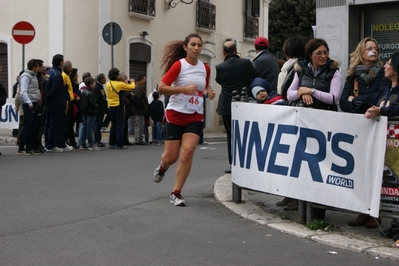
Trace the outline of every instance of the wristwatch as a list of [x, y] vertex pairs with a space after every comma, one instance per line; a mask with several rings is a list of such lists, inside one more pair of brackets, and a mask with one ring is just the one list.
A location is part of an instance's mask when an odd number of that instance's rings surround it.
[[316, 89], [312, 88], [309, 90], [311, 91], [310, 94], [313, 95], [315, 93]]

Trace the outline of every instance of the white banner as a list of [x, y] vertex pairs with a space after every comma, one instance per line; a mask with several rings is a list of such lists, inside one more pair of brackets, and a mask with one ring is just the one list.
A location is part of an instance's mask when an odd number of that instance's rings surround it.
[[0, 122], [0, 128], [1, 128], [11, 129], [18, 128], [19, 120], [19, 116], [18, 111], [16, 111], [14, 107], [15, 99], [9, 99], [8, 97], [6, 104], [2, 107], [1, 111]]
[[233, 158], [232, 173], [232, 182], [241, 187], [278, 195], [290, 197], [306, 201], [368, 214], [378, 218], [379, 212], [382, 177], [386, 144], [387, 118], [367, 119], [361, 114], [353, 114], [320, 110], [309, 108], [267, 105], [250, 103], [232, 102], [232, 154]]

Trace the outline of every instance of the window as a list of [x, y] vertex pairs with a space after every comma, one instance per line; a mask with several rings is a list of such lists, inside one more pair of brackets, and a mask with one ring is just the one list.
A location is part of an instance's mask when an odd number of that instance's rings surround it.
[[152, 17], [155, 17], [155, 0], [129, 0], [129, 14], [132, 16], [138, 16], [134, 14], [139, 14]]
[[196, 22], [196, 26], [199, 30], [203, 29], [211, 31], [215, 31], [216, 27], [215, 23], [216, 17], [216, 6], [210, 3], [208, 2], [210, 1], [199, 0], [198, 2], [197, 0], [196, 18], [197, 18]]
[[245, 7], [244, 28], [244, 38], [247, 38], [254, 39], [258, 37], [259, 31], [259, 27], [260, 5], [260, 0], [245, 0]]

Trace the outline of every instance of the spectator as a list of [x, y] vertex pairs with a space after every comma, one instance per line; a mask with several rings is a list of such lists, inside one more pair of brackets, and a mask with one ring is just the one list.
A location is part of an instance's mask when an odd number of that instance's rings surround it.
[[158, 92], [154, 91], [152, 94], [153, 100], [150, 104], [149, 107], [151, 115], [151, 119], [153, 120], [152, 133], [152, 143], [156, 145], [161, 145], [162, 141], [162, 122], [164, 115], [164, 107], [162, 101], [159, 100], [160, 96]]
[[[83, 90], [81, 95], [80, 106], [82, 114], [82, 122], [80, 126], [79, 135], [79, 150], [85, 150], [86, 148], [91, 151], [96, 151], [102, 149], [94, 144], [94, 128], [96, 115], [98, 106], [96, 100], [94, 93], [95, 80], [90, 77], [86, 77], [85, 82], [85, 90]], [[86, 138], [88, 142], [88, 148], [86, 145]]]
[[87, 77], [91, 77], [91, 73], [89, 72], [84, 72], [82, 76], [82, 81], [79, 85], [79, 89], [81, 92], [87, 88], [85, 84], [85, 82], [84, 82]]
[[113, 68], [109, 70], [108, 76], [109, 80], [106, 86], [106, 93], [108, 100], [108, 105], [112, 124], [110, 133], [109, 140], [110, 149], [124, 149], [128, 148], [123, 145], [124, 118], [124, 109], [123, 102], [121, 102], [120, 93], [124, 91], [132, 92], [135, 87], [134, 79], [130, 79], [130, 84], [118, 80], [121, 72], [117, 68]]
[[384, 73], [383, 65], [379, 57], [379, 48], [377, 41], [369, 37], [367, 37], [360, 41], [354, 52], [350, 54], [350, 65], [347, 72], [347, 77], [340, 100], [340, 107], [344, 112], [357, 113], [365, 113], [372, 105], [373, 98], [381, 88], [387, 87], [391, 80], [385, 78]]
[[[399, 96], [399, 53], [396, 51], [386, 63], [384, 67], [384, 77], [390, 80], [391, 84], [386, 84], [385, 87], [381, 87], [378, 93], [374, 94], [372, 102], [373, 106], [370, 107], [366, 112], [364, 116], [368, 119], [374, 118], [381, 115], [390, 117], [394, 117], [399, 116], [399, 107], [397, 103]], [[365, 214], [361, 214], [353, 221], [349, 221], [348, 224], [353, 226], [364, 225], [369, 228], [376, 228], [382, 222], [380, 217], [375, 218]], [[388, 230], [384, 231], [384, 235], [392, 237], [393, 228], [389, 228]], [[397, 224], [396, 219], [390, 224], [392, 225]], [[393, 233], [398, 233], [399, 230], [395, 227], [396, 231]], [[399, 235], [396, 235], [396, 241]]]
[[255, 49], [257, 54], [253, 60], [254, 66], [259, 76], [264, 79], [269, 83], [272, 88], [272, 90], [277, 91], [277, 83], [278, 77], [280, 70], [280, 68], [276, 59], [268, 50], [269, 42], [267, 38], [263, 37], [257, 37], [254, 43]]
[[71, 83], [73, 95], [73, 99], [70, 104], [70, 116], [68, 120], [68, 124], [67, 143], [71, 146], [76, 149], [80, 148], [79, 147], [76, 142], [75, 135], [75, 123], [77, 130], [79, 127], [79, 125], [82, 121], [82, 115], [80, 109], [80, 97], [81, 93], [79, 89], [78, 76], [79, 78], [78, 69], [74, 68], [73, 67], [69, 75], [69, 76], [71, 80]]
[[25, 155], [40, 154], [40, 152], [33, 152], [33, 135], [36, 127], [37, 119], [37, 114], [36, 110], [40, 102], [40, 95], [39, 84], [36, 76], [38, 71], [38, 61], [32, 58], [27, 64], [27, 70], [21, 75], [19, 80], [21, 105], [24, 113], [24, 118], [19, 136], [18, 147], [17, 155]]
[[286, 105], [284, 98], [280, 95], [276, 93], [273, 94], [272, 89], [268, 82], [263, 79], [258, 77], [259, 78], [255, 78], [250, 87], [250, 90], [253, 96], [257, 101], [257, 103], [263, 104], [280, 105]]
[[72, 113], [72, 103], [74, 100], [73, 90], [72, 83], [70, 75], [73, 68], [72, 65], [71, 61], [67, 60], [64, 63], [62, 75], [64, 83], [64, 85], [67, 91], [68, 97], [66, 104], [65, 114], [61, 123], [62, 132], [61, 130], [62, 135], [61, 138], [64, 138], [64, 144], [60, 144], [60, 148], [64, 149], [64, 151], [69, 151], [73, 150], [73, 147], [67, 144], [68, 140], [69, 124], [71, 119]]
[[64, 82], [61, 73], [64, 62], [64, 58], [62, 54], [57, 54], [53, 56], [52, 64], [52, 68], [48, 70], [49, 77], [48, 86], [46, 89], [46, 104], [45, 108], [46, 116], [44, 131], [45, 131], [45, 144], [47, 152], [61, 152], [65, 151], [61, 148], [65, 143], [65, 139], [62, 133], [61, 123], [64, 118], [66, 107], [66, 103], [69, 98], [68, 91], [64, 87]]
[[37, 119], [36, 127], [34, 131], [33, 138], [33, 147], [34, 153], [42, 153], [47, 152], [45, 148], [42, 144], [42, 140], [44, 125], [45, 118], [44, 113], [44, 94], [45, 88], [47, 85], [48, 76], [46, 74], [46, 68], [43, 63], [45, 62], [41, 61], [43, 60], [37, 59], [38, 65], [38, 69], [37, 76], [40, 93], [40, 99], [37, 110], [36, 110], [38, 118]]
[[277, 92], [283, 96], [285, 100], [287, 96], [287, 91], [293, 79], [295, 73], [294, 68], [294, 64], [301, 60], [306, 56], [304, 55], [305, 41], [300, 37], [290, 37], [284, 42], [283, 49], [284, 55], [287, 61], [283, 65], [279, 74], [278, 79]]
[[243, 87], [249, 87], [254, 79], [254, 78], [258, 76], [257, 73], [249, 59], [242, 59], [237, 54], [236, 42], [232, 41], [228, 41], [223, 44], [223, 53], [225, 57], [224, 61], [216, 66], [216, 81], [222, 87], [216, 112], [217, 114], [222, 116], [223, 122], [227, 137], [227, 145], [229, 168], [224, 173], [231, 173], [232, 156], [231, 151], [231, 110], [232, 92], [237, 90], [240, 95]]
[[[339, 70], [339, 62], [333, 60], [329, 58], [329, 48], [326, 42], [322, 39], [311, 39], [305, 46], [305, 52], [306, 60], [295, 63], [295, 69], [296, 73], [292, 82], [287, 92], [287, 99], [290, 101], [302, 100], [304, 104], [313, 108], [326, 110], [337, 111], [336, 103], [341, 93], [342, 87], [342, 83], [341, 74]], [[324, 219], [325, 213], [325, 209], [316, 209], [315, 217], [319, 219]], [[286, 208], [295, 208], [295, 202]]]
[[107, 103], [106, 96], [104, 88], [104, 84], [106, 83], [106, 78], [105, 74], [101, 73], [97, 75], [96, 79], [96, 83], [94, 89], [94, 94], [96, 98], [96, 101], [98, 105], [95, 123], [94, 132], [94, 140], [95, 144], [99, 147], [103, 147], [106, 145], [101, 142], [102, 138], [101, 130], [102, 128], [104, 117], [107, 111]]
[[145, 123], [145, 116], [149, 116], [149, 111], [148, 100], [145, 89], [146, 79], [145, 75], [139, 74], [136, 80], [136, 84], [135, 95], [136, 103], [133, 109], [133, 113], [135, 116], [135, 145], [148, 145], [148, 143], [143, 140], [144, 129]]

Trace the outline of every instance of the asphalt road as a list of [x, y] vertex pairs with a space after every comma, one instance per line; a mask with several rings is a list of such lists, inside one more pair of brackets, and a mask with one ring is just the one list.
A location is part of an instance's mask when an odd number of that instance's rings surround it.
[[[157, 184], [152, 181], [153, 171], [159, 162], [163, 147], [157, 146], [134, 146], [127, 150], [112, 150], [104, 148], [100, 151], [75, 151], [59, 154], [44, 154], [36, 156], [16, 156], [17, 146], [0, 146], [3, 154], [0, 158], [0, 265], [397, 265], [396, 262], [363, 254], [335, 248], [273, 230], [240, 217], [224, 207], [213, 198], [213, 184], [219, 176], [223, 175], [227, 165], [225, 143], [212, 143], [198, 147], [190, 176], [182, 193], [187, 202], [187, 207], [175, 207], [169, 203], [169, 194], [173, 187], [176, 165], [172, 166], [161, 183]], [[336, 251], [338, 255], [333, 255], [330, 251]]]

